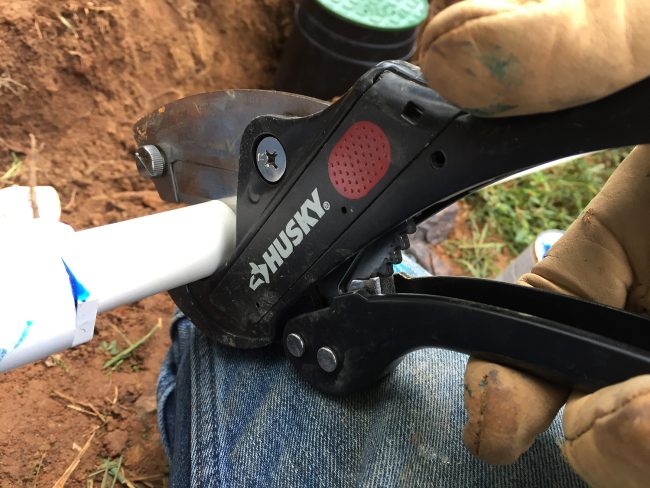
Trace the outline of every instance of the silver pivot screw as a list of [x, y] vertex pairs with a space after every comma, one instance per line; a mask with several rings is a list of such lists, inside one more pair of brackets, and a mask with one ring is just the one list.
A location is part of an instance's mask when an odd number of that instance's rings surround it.
[[304, 341], [297, 333], [292, 333], [287, 336], [286, 341], [286, 345], [287, 349], [292, 356], [296, 357], [300, 357], [304, 354], [305, 348]]
[[164, 157], [160, 150], [154, 145], [144, 145], [137, 149], [134, 155], [135, 159], [140, 175], [148, 179], [155, 178], [162, 176], [165, 168], [165, 162]]
[[286, 169], [286, 154], [279, 140], [272, 136], [268, 136], [263, 138], [257, 146], [256, 155], [256, 160], [258, 169], [265, 180], [272, 183], [279, 181], [283, 175]]
[[336, 370], [338, 365], [338, 361], [336, 355], [332, 349], [328, 347], [321, 347], [317, 352], [317, 361], [320, 367], [326, 372], [330, 373]]

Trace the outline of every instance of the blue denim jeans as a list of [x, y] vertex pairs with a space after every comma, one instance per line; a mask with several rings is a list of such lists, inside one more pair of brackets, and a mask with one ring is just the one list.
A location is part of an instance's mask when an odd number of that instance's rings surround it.
[[466, 417], [463, 406], [463, 374], [467, 356], [446, 350], [426, 349], [409, 354], [391, 375], [369, 391], [341, 398], [324, 395], [305, 383], [284, 357], [281, 348], [272, 347], [256, 350], [238, 350], [210, 342], [188, 319], [178, 314], [172, 325], [172, 345], [163, 365], [158, 384], [158, 416], [162, 441], [170, 463], [170, 486], [175, 487], [353, 487], [433, 486], [438, 487], [586, 487], [564, 461], [559, 449], [563, 438], [559, 417], [518, 462], [510, 466], [490, 466], [472, 457], [462, 445], [461, 433]]

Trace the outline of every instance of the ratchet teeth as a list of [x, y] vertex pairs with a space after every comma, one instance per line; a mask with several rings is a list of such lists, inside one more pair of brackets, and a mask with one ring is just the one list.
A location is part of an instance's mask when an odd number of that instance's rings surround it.
[[387, 253], [387, 255], [383, 262], [377, 269], [377, 275], [386, 277], [392, 275], [394, 271], [392, 266], [402, 262], [403, 258], [401, 251], [408, 249], [410, 246], [410, 241], [408, 235], [414, 233], [416, 229], [415, 221], [409, 220], [403, 225], [395, 235], [390, 245], [390, 249]]

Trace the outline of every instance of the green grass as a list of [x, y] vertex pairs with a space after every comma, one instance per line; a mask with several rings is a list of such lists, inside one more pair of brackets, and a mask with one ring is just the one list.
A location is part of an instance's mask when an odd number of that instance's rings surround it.
[[134, 484], [124, 476], [122, 467], [123, 461], [123, 454], [117, 459], [104, 458], [99, 468], [87, 476], [86, 485], [87, 487], [94, 486], [95, 477], [102, 475], [100, 488], [115, 488], [117, 481], [123, 486], [131, 488], [135, 488]]
[[0, 182], [5, 182], [10, 183], [17, 177], [20, 172], [22, 164], [22, 161], [15, 152], [10, 152], [11, 160], [9, 167], [4, 173], [0, 175]]
[[504, 260], [499, 256], [505, 252], [510, 256], [516, 256], [530, 244], [540, 232], [549, 229], [566, 229], [596, 194], [617, 166], [629, 152], [629, 149], [617, 149], [595, 154], [511, 181], [484, 189], [466, 198], [465, 202], [468, 207], [468, 226], [472, 236], [462, 240], [449, 240], [443, 245], [448, 254], [470, 274], [479, 277], [493, 277], [499, 272], [497, 263]]
[[476, 217], [470, 213], [467, 222], [470, 232], [470, 237], [462, 240], [448, 240], [443, 243], [445, 250], [449, 256], [453, 257], [454, 261], [462, 267], [467, 274], [478, 277], [490, 277], [498, 274], [498, 267], [499, 255], [503, 253], [505, 243], [496, 239], [492, 235], [488, 241], [488, 231], [489, 227], [485, 225], [481, 226], [477, 223]]
[[[106, 353], [111, 355], [111, 358], [106, 361], [102, 367], [102, 369], [110, 368], [113, 370], [117, 369], [123, 362], [131, 356], [133, 352], [153, 336], [162, 326], [162, 319], [159, 318], [157, 324], [141, 338], [134, 343], [128, 342], [128, 347], [122, 350], [118, 347], [116, 339], [110, 342], [102, 341], [99, 347]], [[132, 364], [132, 371], [139, 371], [139, 366]]]

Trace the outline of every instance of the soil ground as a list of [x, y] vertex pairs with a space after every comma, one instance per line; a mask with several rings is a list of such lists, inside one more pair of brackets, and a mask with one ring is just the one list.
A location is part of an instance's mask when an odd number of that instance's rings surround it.
[[[135, 149], [130, 127], [141, 116], [167, 102], [194, 93], [230, 88], [270, 88], [281, 47], [288, 33], [294, 1], [270, 0], [110, 0], [106, 1], [0, 0], [0, 176], [9, 168], [12, 152], [23, 159], [31, 156], [38, 169], [38, 184], [54, 186], [59, 192], [64, 210], [62, 220], [79, 230], [164, 210], [167, 206], [160, 201], [152, 185], [138, 176], [130, 154]], [[99, 316], [93, 341], [61, 355], [0, 376], [0, 487], [52, 486], [72, 462], [96, 426], [100, 426], [66, 486], [86, 486], [86, 478], [107, 458], [123, 457], [124, 474], [140, 486], [165, 486], [167, 469], [155, 421], [155, 385], [159, 367], [168, 346], [168, 318], [175, 307], [165, 294]], [[144, 336], [161, 317], [165, 325], [116, 371], [108, 373], [101, 367], [110, 355], [99, 346], [115, 340], [120, 348]], [[68, 407], [75, 402], [91, 403], [105, 420]], [[26, 184], [27, 172], [23, 171], [15, 183]], [[30, 144], [30, 133], [36, 140], [34, 149]]]

